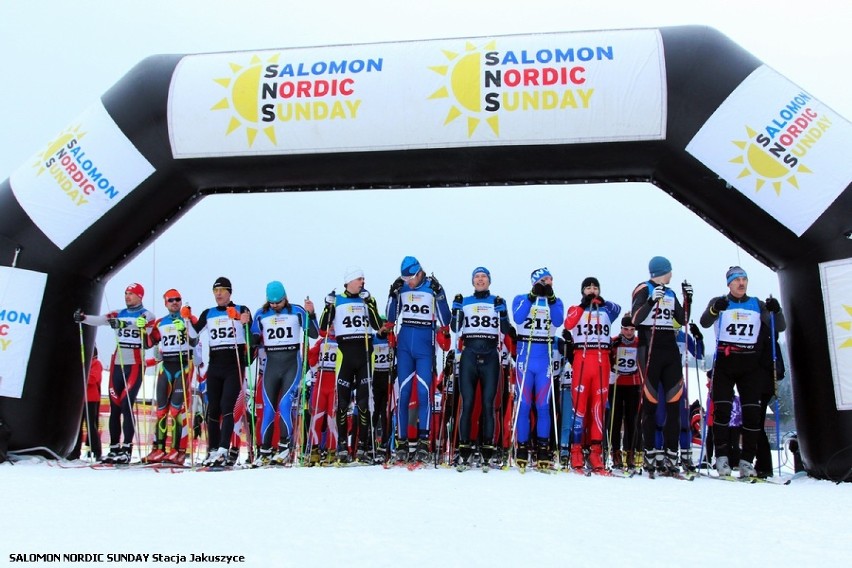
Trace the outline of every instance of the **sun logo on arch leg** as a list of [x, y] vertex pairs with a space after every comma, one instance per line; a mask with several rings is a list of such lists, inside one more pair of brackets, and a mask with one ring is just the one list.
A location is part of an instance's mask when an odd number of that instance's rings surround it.
[[[447, 50], [442, 51], [448, 63], [429, 67], [429, 69], [445, 77], [445, 83], [427, 98], [432, 99], [452, 98], [453, 102], [444, 121], [445, 126], [462, 116], [466, 116], [468, 138], [472, 137], [478, 127], [483, 121], [482, 86], [482, 51], [471, 42], [467, 42], [463, 54]], [[491, 129], [494, 134], [499, 136], [499, 115], [491, 114], [483, 120]], [[496, 49], [496, 43], [492, 41], [484, 46], [484, 50], [492, 50]]]
[[48, 143], [45, 150], [39, 154], [37, 159], [33, 164], [33, 168], [37, 168], [36, 176], [41, 175], [47, 168], [47, 162], [54, 156], [73, 139], [81, 140], [86, 134], [85, 132], [80, 132], [81, 124], [67, 129], [62, 132], [52, 141]]
[[[841, 321], [836, 324], [847, 332], [845, 340], [840, 343], [839, 348], [852, 348], [852, 320], [848, 321]], [[852, 306], [848, 305], [842, 305], [843, 308], [851, 318], [852, 316]]]
[[795, 189], [800, 189], [796, 175], [813, 173], [797, 159], [797, 165], [791, 168], [784, 164], [759, 145], [752, 142], [759, 134], [751, 128], [746, 126], [749, 140], [736, 140], [732, 141], [743, 153], [731, 159], [730, 163], [743, 164], [743, 168], [737, 178], [743, 178], [752, 175], [756, 175], [755, 191], [759, 192], [767, 182], [771, 184], [777, 196], [780, 196], [785, 181]]
[[[232, 112], [226, 131], [226, 136], [244, 126], [246, 131], [248, 146], [252, 146], [260, 129], [273, 144], [277, 144], [274, 126], [259, 127], [260, 121], [259, 105], [263, 68], [261, 59], [255, 55], [251, 59], [247, 67], [236, 63], [229, 63], [232, 73], [230, 77], [214, 79], [215, 82], [228, 90], [228, 94], [213, 106], [210, 110], [228, 110]], [[278, 58], [278, 53], [269, 58], [267, 62], [276, 62]]]

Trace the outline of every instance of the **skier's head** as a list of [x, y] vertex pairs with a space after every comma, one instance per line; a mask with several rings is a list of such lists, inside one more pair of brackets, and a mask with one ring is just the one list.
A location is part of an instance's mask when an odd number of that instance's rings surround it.
[[125, 288], [125, 302], [127, 307], [132, 307], [140, 305], [144, 296], [144, 289], [140, 283], [132, 283]]
[[164, 304], [168, 311], [172, 314], [178, 313], [182, 306], [182, 298], [179, 292], [175, 289], [169, 289], [163, 294]]
[[281, 282], [276, 280], [268, 283], [266, 287], [266, 294], [267, 300], [270, 305], [275, 304], [277, 305], [283, 303], [286, 298], [286, 291], [284, 286]]
[[547, 267], [542, 267], [532, 271], [530, 276], [531, 284], [534, 285], [539, 282], [543, 282], [545, 284], [552, 284], [553, 279], [551, 273]]
[[745, 270], [738, 266], [731, 266], [726, 273], [726, 281], [731, 295], [739, 299], [747, 293], [748, 281], [748, 277]]
[[425, 275], [419, 262], [414, 256], [406, 256], [402, 261], [400, 269], [402, 279], [408, 283], [409, 287], [416, 287], [421, 284], [422, 279]]
[[597, 278], [592, 276], [589, 276], [584, 279], [581, 284], [581, 293], [584, 297], [588, 294], [593, 294], [596, 296], [600, 295], [600, 284]]
[[635, 326], [630, 315], [626, 314], [621, 321], [621, 333], [624, 337], [628, 339], [632, 339], [635, 334]]
[[670, 262], [667, 258], [660, 256], [654, 256], [649, 262], [648, 267], [651, 279], [657, 283], [668, 284], [671, 279], [672, 266]]
[[232, 290], [231, 282], [228, 278], [221, 276], [215, 280], [212, 288], [215, 300], [218, 306], [222, 307], [227, 306], [230, 301]]
[[484, 291], [489, 288], [491, 281], [490, 271], [486, 268], [481, 266], [476, 268], [472, 272], [472, 283], [476, 291]]
[[363, 289], [365, 280], [363, 271], [360, 267], [354, 266], [349, 266], [344, 273], [344, 285], [347, 291], [353, 294], [357, 294]]

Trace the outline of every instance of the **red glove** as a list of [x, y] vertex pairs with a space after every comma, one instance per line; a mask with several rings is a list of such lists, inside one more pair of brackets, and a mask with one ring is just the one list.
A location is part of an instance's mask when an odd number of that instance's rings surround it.
[[396, 348], [397, 344], [397, 340], [395, 334], [391, 331], [389, 331], [388, 334], [387, 338], [389, 347], [392, 349]]
[[444, 326], [438, 330], [437, 337], [437, 342], [440, 348], [444, 351], [449, 351], [452, 345], [448, 326]]
[[235, 306], [229, 306], [227, 309], [227, 313], [229, 318], [233, 320], [236, 320], [240, 318], [240, 316]]
[[189, 305], [185, 305], [181, 307], [180, 314], [183, 319], [191, 319], [192, 317], [191, 308]]

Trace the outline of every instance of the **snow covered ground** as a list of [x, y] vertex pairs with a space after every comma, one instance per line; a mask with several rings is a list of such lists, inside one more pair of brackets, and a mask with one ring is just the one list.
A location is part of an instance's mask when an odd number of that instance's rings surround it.
[[[700, 478], [691, 483], [670, 479], [584, 477], [571, 474], [545, 475], [533, 472], [502, 471], [457, 473], [454, 469], [384, 470], [380, 467], [264, 469], [215, 473], [187, 471], [175, 474], [133, 468], [121, 470], [63, 469], [37, 459], [0, 465], [0, 479], [5, 492], [0, 523], [0, 565], [12, 564], [13, 555], [60, 553], [119, 554], [148, 554], [148, 562], [111, 562], [115, 565], [167, 565], [152, 555], [184, 555], [187, 559], [171, 566], [221, 566], [225, 563], [190, 562], [191, 554], [245, 556], [242, 566], [574, 566], [662, 566], [681, 565], [777, 567], [848, 564], [852, 551], [848, 522], [852, 503], [852, 485], [803, 478], [788, 486], [730, 483]], [[97, 564], [52, 562], [52, 566]]]

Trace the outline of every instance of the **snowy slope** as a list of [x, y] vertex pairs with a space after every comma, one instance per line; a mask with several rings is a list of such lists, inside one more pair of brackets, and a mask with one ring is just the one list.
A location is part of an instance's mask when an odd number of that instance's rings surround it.
[[[104, 554], [245, 555], [243, 566], [561, 566], [719, 564], [721, 553], [725, 566], [763, 566], [848, 565], [852, 552], [848, 523], [852, 500], [852, 485], [805, 479], [788, 486], [729, 483], [700, 478], [692, 483], [669, 479], [624, 479], [494, 471], [486, 474], [473, 470], [461, 474], [451, 469], [385, 470], [379, 467], [274, 469], [170, 474], [141, 469], [110, 470], [66, 469], [31, 460], [0, 466], [0, 478], [6, 491], [0, 523], [0, 565], [11, 564], [10, 554], [79, 552]], [[181, 566], [224, 565], [186, 561]], [[150, 557], [139, 565], [162, 565]]]

